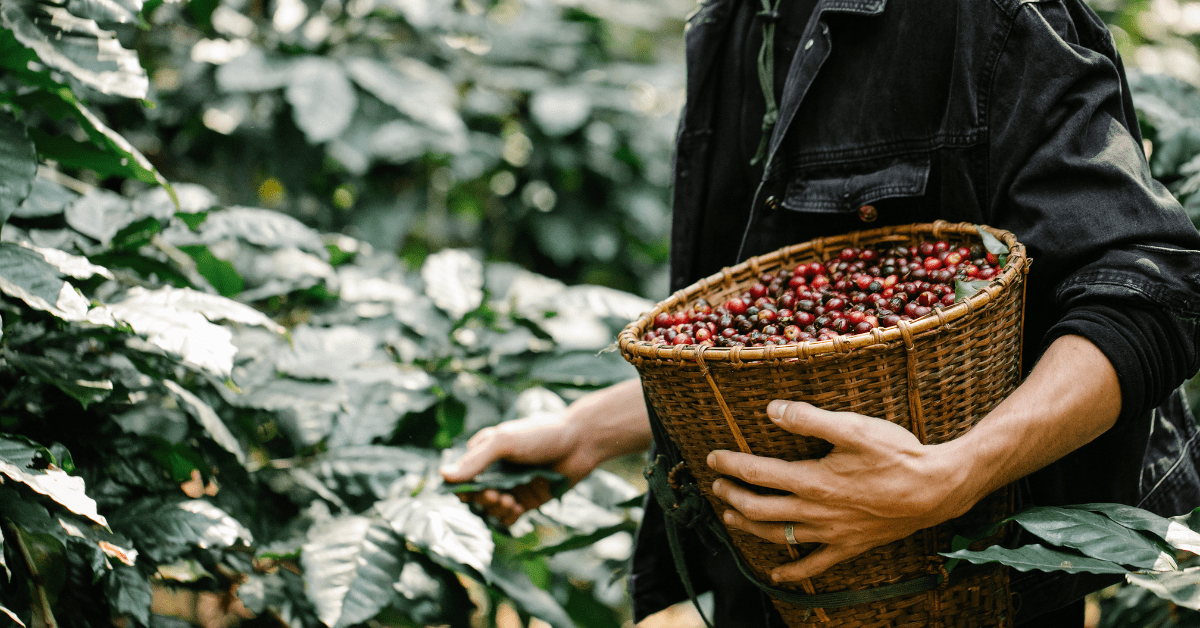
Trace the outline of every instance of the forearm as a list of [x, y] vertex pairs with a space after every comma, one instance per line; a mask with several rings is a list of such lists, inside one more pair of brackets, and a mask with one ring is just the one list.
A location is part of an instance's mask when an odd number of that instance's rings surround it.
[[652, 438], [648, 415], [643, 396], [640, 380], [632, 379], [594, 392], [576, 401], [569, 407], [567, 419], [572, 430], [577, 434], [577, 441], [585, 447], [596, 464], [622, 455], [644, 451], [649, 448]]
[[957, 469], [957, 481], [963, 488], [961, 494], [969, 500], [967, 507], [1001, 486], [1039, 470], [1093, 440], [1114, 425], [1121, 409], [1120, 387], [1115, 370], [1101, 351], [1089, 341], [1079, 336], [1062, 336], [1052, 343], [1026, 380], [978, 424], [960, 438], [938, 446], [947, 461]]

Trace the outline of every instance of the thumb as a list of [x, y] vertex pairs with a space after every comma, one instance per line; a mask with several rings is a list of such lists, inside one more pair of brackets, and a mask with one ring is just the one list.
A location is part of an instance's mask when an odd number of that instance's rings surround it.
[[468, 449], [458, 461], [444, 465], [439, 469], [444, 480], [452, 483], [469, 481], [503, 456], [504, 452], [500, 442], [504, 438], [493, 428], [486, 428], [474, 436], [468, 444]]
[[768, 404], [767, 415], [778, 426], [792, 433], [818, 438], [829, 442], [836, 446], [849, 447], [861, 444], [862, 438], [864, 417], [848, 412], [834, 412], [826, 411], [804, 402], [781, 400], [774, 400]]

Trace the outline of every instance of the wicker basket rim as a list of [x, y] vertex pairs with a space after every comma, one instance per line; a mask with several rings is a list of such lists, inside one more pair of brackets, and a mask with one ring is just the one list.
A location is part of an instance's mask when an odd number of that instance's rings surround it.
[[[805, 360], [817, 355], [846, 353], [866, 347], [901, 342], [911, 349], [915, 337], [936, 331], [954, 322], [968, 317], [1000, 296], [1007, 287], [1015, 282], [1018, 274], [1028, 273], [1029, 260], [1025, 248], [1011, 232], [975, 223], [952, 223], [940, 221], [885, 227], [807, 241], [752, 258], [702, 279], [678, 291], [626, 326], [618, 335], [618, 346], [627, 360], [649, 359], [675, 361], [733, 363]], [[813, 340], [790, 344], [758, 347], [706, 347], [694, 344], [668, 346], [639, 340], [659, 313], [674, 311], [685, 304], [716, 289], [731, 287], [735, 276], [750, 269], [757, 276], [762, 268], [771, 268], [782, 261], [814, 251], [821, 257], [830, 249], [876, 242], [894, 236], [910, 239], [924, 233], [940, 240], [946, 234], [978, 236], [978, 229], [984, 229], [1009, 247], [1008, 259], [1003, 271], [975, 294], [946, 308], [936, 309], [930, 314], [914, 321], [900, 321], [898, 325], [884, 329], [876, 328], [867, 333], [836, 337], [830, 340]]]

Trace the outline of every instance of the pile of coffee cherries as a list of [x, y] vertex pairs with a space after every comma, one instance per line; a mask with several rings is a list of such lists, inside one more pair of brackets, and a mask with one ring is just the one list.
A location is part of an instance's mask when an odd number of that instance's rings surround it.
[[702, 299], [695, 302], [690, 310], [670, 314], [659, 313], [642, 339], [653, 344], [696, 345], [721, 347], [778, 345], [829, 339], [842, 335], [869, 333], [872, 329], [895, 326], [899, 321], [918, 319], [955, 302], [955, 281], [990, 280], [1001, 272], [997, 257], [980, 246], [955, 247], [943, 240], [884, 250], [846, 248], [832, 261], [801, 264], [792, 269], [762, 274], [751, 288], [715, 307]]

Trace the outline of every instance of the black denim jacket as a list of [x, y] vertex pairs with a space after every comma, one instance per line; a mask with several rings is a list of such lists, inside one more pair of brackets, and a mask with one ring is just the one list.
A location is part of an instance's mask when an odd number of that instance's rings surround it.
[[[1086, 336], [1111, 359], [1121, 380], [1123, 407], [1117, 426], [1090, 444], [1020, 483], [1024, 505], [1116, 501], [1174, 515], [1200, 505], [1196, 428], [1184, 399], [1172, 390], [1197, 368], [1197, 322], [1200, 318], [1200, 237], [1173, 198], [1149, 174], [1128, 86], [1110, 34], [1102, 22], [1080, 1], [962, 0], [958, 1], [818, 0], [790, 64], [762, 178], [750, 206], [742, 258], [820, 236], [885, 225], [943, 220], [989, 224], [1015, 233], [1034, 259], [1027, 289], [1025, 363], [1029, 368], [1051, 340], [1068, 332]], [[727, 28], [737, 0], [706, 0], [689, 20], [687, 33], [687, 102], [677, 138], [671, 266], [674, 290], [714, 271], [705, 251], [698, 250], [712, 169], [724, 147], [712, 145], [717, 126], [744, 122], [716, 114], [719, 54], [744, 48], [746, 33]], [[639, 538], [631, 581], [637, 618], [684, 598], [663, 537], [660, 511], [650, 502]], [[717, 615], [731, 625], [762, 625], [761, 615], [744, 613], [742, 595], [758, 595], [742, 585], [725, 557], [712, 557], [694, 542], [687, 550], [697, 584], [719, 590]], [[1014, 575], [1020, 621], [1078, 598], [1096, 586], [1096, 580], [1035, 573]], [[862, 223], [864, 204], [876, 208], [877, 222]]]

